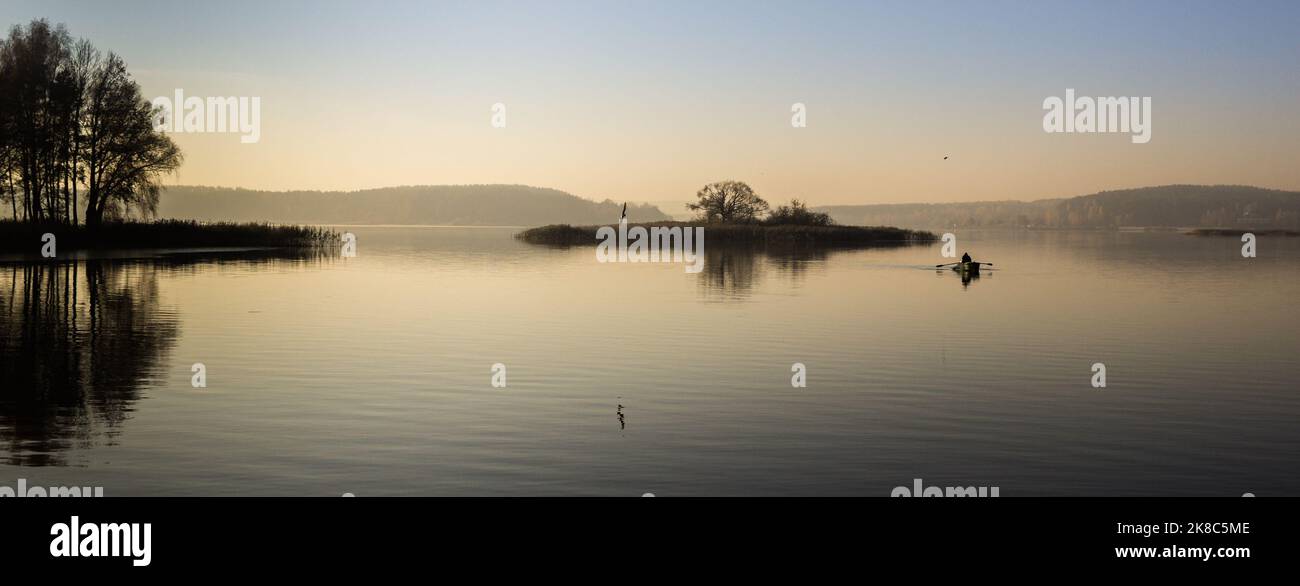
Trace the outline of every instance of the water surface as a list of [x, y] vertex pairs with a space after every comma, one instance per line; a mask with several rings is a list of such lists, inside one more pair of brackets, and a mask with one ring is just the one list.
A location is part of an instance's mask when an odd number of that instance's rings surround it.
[[[765, 254], [709, 247], [704, 272], [689, 275], [680, 264], [598, 264], [591, 248], [555, 249], [519, 243], [510, 228], [350, 227], [358, 236], [357, 258], [279, 258], [272, 255], [186, 255], [0, 264], [0, 484], [102, 485], [108, 495], [617, 495], [884, 495], [921, 477], [926, 485], [999, 486], [1002, 495], [1300, 495], [1299, 364], [1300, 239], [1263, 238], [1256, 259], [1243, 259], [1238, 240], [1165, 233], [961, 232], [961, 244], [998, 269], [966, 283], [955, 273], [935, 270], [940, 246]], [[791, 364], [806, 364], [808, 387], [791, 388]], [[1092, 364], [1106, 364], [1107, 388], [1092, 388]], [[207, 389], [190, 386], [194, 363], [206, 365]], [[495, 362], [507, 365], [507, 388], [490, 385]]]

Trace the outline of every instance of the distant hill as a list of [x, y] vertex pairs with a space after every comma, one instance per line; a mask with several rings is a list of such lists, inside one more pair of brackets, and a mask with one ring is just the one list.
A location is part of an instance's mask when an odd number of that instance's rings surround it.
[[[469, 185], [465, 186], [405, 186], [346, 192], [298, 191], [281, 192], [194, 186], [167, 187], [160, 200], [158, 217], [207, 221], [251, 221], [280, 223], [359, 224], [497, 225], [532, 226], [561, 223], [580, 224], [612, 224], [618, 222], [623, 203], [610, 201], [594, 202], [558, 190], [516, 185]], [[646, 222], [671, 219], [657, 208], [649, 205], [628, 205], [629, 221]]]
[[965, 203], [826, 206], [815, 209], [830, 214], [837, 223], [861, 225], [886, 225], [918, 229], [960, 227], [1108, 228], [1131, 227], [1205, 227], [1228, 228], [1261, 227], [1285, 229], [1300, 228], [1300, 192], [1275, 190], [1246, 186], [1167, 185], [1163, 186], [1110, 191], [1076, 197], [1028, 201], [994, 201]]

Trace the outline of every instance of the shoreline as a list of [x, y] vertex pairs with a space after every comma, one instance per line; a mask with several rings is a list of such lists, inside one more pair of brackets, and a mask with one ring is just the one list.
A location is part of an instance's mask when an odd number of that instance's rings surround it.
[[39, 256], [48, 239], [46, 235], [53, 235], [55, 251], [92, 252], [97, 251], [160, 250], [187, 251], [209, 249], [305, 249], [333, 246], [342, 241], [338, 232], [323, 227], [296, 225], [275, 225], [267, 223], [236, 223], [224, 222], [206, 223], [184, 220], [110, 222], [96, 227], [55, 223], [31, 223], [0, 220], [0, 253]]
[[1182, 231], [1185, 234], [1195, 236], [1224, 237], [1239, 237], [1247, 233], [1253, 234], [1257, 236], [1271, 236], [1300, 237], [1300, 231], [1288, 229], [1266, 228], [1259, 229], [1245, 228], [1196, 228]]

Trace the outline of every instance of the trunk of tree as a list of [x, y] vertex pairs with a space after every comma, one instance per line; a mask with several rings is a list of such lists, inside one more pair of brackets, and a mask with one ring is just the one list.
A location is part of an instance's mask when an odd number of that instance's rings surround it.
[[69, 160], [65, 160], [64, 167], [64, 189], [63, 218], [65, 223], [71, 223], [72, 217], [72, 202], [71, 198], [72, 192], [72, 185], [74, 181]]
[[[79, 179], [78, 175], [80, 146], [79, 139], [81, 130], [77, 129], [74, 135], [72, 157], [72, 190], [71, 203], [72, 223], [74, 226], [78, 224], [78, 188]], [[80, 122], [81, 118], [80, 109], [78, 109], [76, 120]]]
[[89, 144], [91, 149], [87, 161], [87, 185], [85, 215], [84, 219], [86, 227], [95, 227], [100, 225], [101, 216], [97, 211], [98, 206], [97, 203], [99, 190], [98, 175], [96, 172], [96, 153], [95, 144], [93, 141]]
[[11, 204], [13, 216], [15, 221], [18, 221], [18, 212], [17, 203], [18, 195], [15, 189], [12, 174], [7, 174], [9, 191], [11, 195]]
[[93, 191], [89, 191], [87, 199], [87, 207], [85, 213], [85, 225], [88, 227], [96, 227], [102, 224], [102, 206], [96, 204], [96, 197]]

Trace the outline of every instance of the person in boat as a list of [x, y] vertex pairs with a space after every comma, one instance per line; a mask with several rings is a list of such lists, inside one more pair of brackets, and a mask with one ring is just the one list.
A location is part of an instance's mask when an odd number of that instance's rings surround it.
[[968, 252], [964, 252], [961, 261], [963, 264], [972, 262], [972, 259]]

